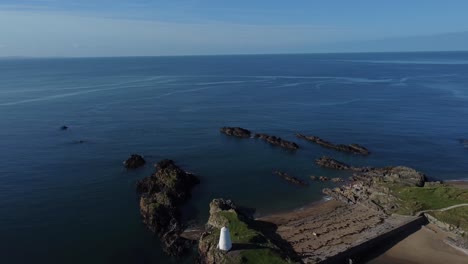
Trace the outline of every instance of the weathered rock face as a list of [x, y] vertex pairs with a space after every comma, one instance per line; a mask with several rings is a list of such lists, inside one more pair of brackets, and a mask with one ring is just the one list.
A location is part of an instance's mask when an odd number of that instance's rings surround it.
[[353, 153], [355, 154], [368, 155], [370, 154], [369, 150], [362, 146], [357, 144], [343, 145], [345, 144], [334, 144], [330, 142], [324, 140], [316, 136], [306, 136], [298, 133], [295, 135], [299, 138], [307, 140], [315, 143], [321, 146], [339, 151]]
[[142, 156], [137, 154], [133, 154], [125, 161], [124, 162], [124, 166], [129, 169], [134, 169], [143, 166], [146, 162]]
[[304, 181], [298, 178], [288, 174], [284, 172], [278, 171], [277, 171], [272, 172], [276, 175], [277, 175], [289, 182], [298, 185], [303, 186], [307, 186], [308, 184]]
[[234, 136], [242, 138], [249, 138], [251, 137], [251, 133], [249, 130], [239, 127], [222, 127], [220, 130], [220, 132], [230, 136]]
[[278, 146], [291, 150], [295, 150], [299, 148], [299, 146], [295, 143], [290, 141], [284, 140], [279, 137], [273, 136], [266, 134], [258, 133], [253, 137], [261, 139], [273, 145]]
[[398, 198], [391, 194], [389, 186], [393, 185], [404, 186], [416, 186], [420, 187], [424, 185], [425, 179], [425, 175], [411, 168], [399, 166], [400, 167], [373, 168], [363, 172], [354, 174], [352, 183], [344, 186], [331, 189], [324, 189], [323, 192], [337, 200], [350, 204], [355, 204], [359, 203], [376, 210], [390, 214], [398, 209], [399, 205]]
[[137, 184], [137, 191], [141, 194], [140, 203], [140, 212], [144, 222], [150, 230], [158, 234], [162, 242], [164, 250], [171, 255], [181, 255], [191, 244], [191, 242], [180, 237], [184, 227], [180, 220], [180, 207], [190, 198], [192, 188], [200, 182], [194, 175], [186, 172], [181, 169], [171, 160], [162, 160], [156, 166], [157, 172], [150, 176], [141, 180]]

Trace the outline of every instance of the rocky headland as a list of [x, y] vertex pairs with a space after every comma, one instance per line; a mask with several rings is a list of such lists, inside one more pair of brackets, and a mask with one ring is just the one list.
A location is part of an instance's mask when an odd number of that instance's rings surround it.
[[[229, 200], [219, 199], [214, 199], [210, 204], [210, 215], [206, 226], [206, 230], [201, 236], [199, 242], [200, 263], [204, 264], [251, 263], [263, 263], [282, 264], [291, 263], [295, 254], [288, 246], [274, 231], [276, 227], [270, 223], [259, 221], [254, 219], [249, 211], [239, 207]], [[228, 227], [231, 233], [232, 249], [226, 253], [216, 248], [219, 240], [219, 235], [221, 227]]]
[[358, 144], [352, 144], [348, 145], [340, 144], [334, 144], [325, 140], [321, 139], [320, 137], [314, 136], [306, 136], [302, 134], [298, 133], [297, 132], [296, 137], [315, 143], [323, 147], [336, 150], [338, 151], [351, 153], [355, 154], [368, 155], [370, 154], [370, 151], [364, 147]]
[[152, 175], [141, 180], [137, 184], [137, 191], [141, 194], [140, 203], [140, 212], [144, 222], [149, 229], [160, 237], [164, 250], [170, 255], [179, 256], [191, 247], [191, 241], [185, 239], [180, 236], [185, 228], [181, 221], [180, 207], [190, 198], [192, 189], [199, 181], [197, 177], [190, 173], [186, 172], [180, 168], [171, 160], [165, 160], [159, 161], [156, 165], [157, 171]]

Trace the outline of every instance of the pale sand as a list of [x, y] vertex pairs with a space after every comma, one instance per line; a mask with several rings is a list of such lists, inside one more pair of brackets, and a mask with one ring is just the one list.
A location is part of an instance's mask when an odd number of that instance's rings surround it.
[[433, 264], [468, 264], [468, 256], [446, 244], [442, 241], [449, 235], [445, 232], [433, 225], [429, 224], [398, 243], [383, 254], [369, 262], [369, 264]]

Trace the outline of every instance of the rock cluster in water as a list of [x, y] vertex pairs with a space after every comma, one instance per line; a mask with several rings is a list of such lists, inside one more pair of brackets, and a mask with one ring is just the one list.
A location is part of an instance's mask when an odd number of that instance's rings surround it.
[[363, 171], [368, 171], [372, 169], [373, 168], [365, 167], [354, 167], [347, 164], [334, 159], [326, 156], [323, 156], [315, 161], [316, 164], [322, 167], [331, 169], [340, 170], [344, 170]]
[[296, 143], [282, 139], [282, 138], [261, 133], [257, 133], [254, 137], [260, 139], [261, 139], [273, 145], [278, 146], [291, 150], [295, 150], [299, 148], [299, 147]]
[[[279, 146], [285, 148], [285, 149], [294, 150], [298, 149], [299, 147], [296, 143], [282, 139], [282, 138], [262, 133], [256, 133], [253, 138], [261, 139], [275, 146]], [[250, 138], [252, 134], [252, 132], [246, 129], [239, 127], [222, 127], [220, 130], [221, 133], [231, 136], [239, 137], [240, 138]]]
[[135, 169], [144, 165], [146, 162], [142, 156], [137, 154], [132, 154], [128, 159], [123, 162], [124, 166], [129, 169]]
[[288, 174], [284, 172], [278, 171], [274, 171], [274, 174], [279, 176], [289, 182], [298, 185], [305, 186], [309, 185], [306, 182], [298, 178]]
[[330, 142], [324, 140], [316, 136], [306, 136], [298, 133], [295, 135], [299, 138], [307, 140], [315, 143], [321, 146], [339, 151], [353, 153], [355, 154], [368, 155], [370, 154], [369, 150], [362, 146], [357, 144], [343, 145], [345, 144], [334, 144]]
[[137, 184], [137, 191], [141, 194], [140, 203], [140, 212], [144, 222], [150, 230], [157, 234], [161, 239], [164, 250], [171, 255], [180, 255], [192, 245], [190, 241], [180, 237], [184, 229], [181, 219], [180, 207], [190, 198], [192, 189], [199, 181], [196, 176], [181, 169], [171, 160], [165, 159], [156, 164], [157, 172], [152, 175], [141, 180]]
[[243, 138], [249, 138], [251, 137], [251, 133], [249, 130], [239, 127], [222, 127], [220, 130], [220, 132], [230, 136], [233, 136]]

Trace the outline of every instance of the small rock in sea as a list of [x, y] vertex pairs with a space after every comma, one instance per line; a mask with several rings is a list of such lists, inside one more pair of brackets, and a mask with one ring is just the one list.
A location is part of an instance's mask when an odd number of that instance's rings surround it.
[[337, 177], [338, 178], [332, 178], [331, 181], [335, 183], [343, 182], [345, 181], [341, 178]]
[[320, 181], [324, 182], [329, 180], [328, 177], [322, 176], [320, 176], [319, 179]]
[[68, 126], [65, 126], [65, 125], [61, 127], [60, 130], [67, 130], [68, 128]]
[[124, 166], [129, 169], [135, 169], [144, 165], [146, 162], [142, 156], [137, 154], [133, 154], [125, 161], [124, 162]]
[[317, 176], [310, 176], [310, 179], [315, 181], [316, 179], [317, 181]]

